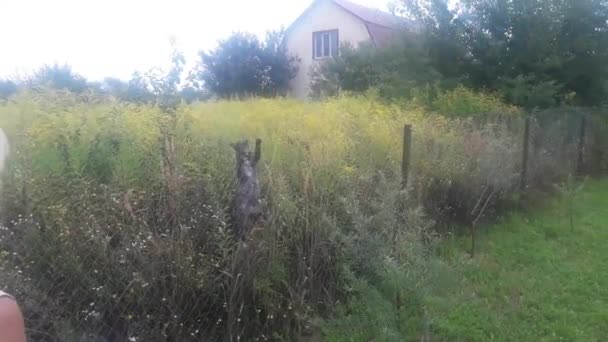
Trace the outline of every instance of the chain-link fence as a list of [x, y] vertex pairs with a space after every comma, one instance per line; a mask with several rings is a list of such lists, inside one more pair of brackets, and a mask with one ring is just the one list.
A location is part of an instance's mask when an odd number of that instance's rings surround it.
[[[200, 144], [179, 131], [179, 122], [172, 133], [155, 140], [133, 130], [121, 133], [111, 117], [102, 122], [113, 130], [99, 131], [83, 142], [89, 126], [79, 125], [37, 139], [18, 131], [3, 179], [0, 272], [1, 285], [18, 297], [26, 315], [29, 336], [32, 341], [168, 341], [297, 339], [310, 333], [313, 316], [329, 314], [349, 298], [348, 269], [355, 274], [374, 273], [372, 260], [394, 251], [393, 245], [411, 238], [412, 225], [427, 226], [420, 218], [415, 224], [413, 210], [422, 207], [438, 231], [444, 222], [466, 226], [507, 208], [521, 193], [547, 189], [571, 174], [598, 174], [607, 168], [606, 117], [572, 108], [531, 113], [531, 117], [488, 115], [480, 119], [449, 120], [432, 116], [412, 124], [406, 152], [401, 154], [401, 130], [377, 118], [357, 128], [353, 119], [345, 130], [348, 143], [333, 155], [325, 141], [303, 141], [295, 132], [268, 136], [269, 146], [258, 168], [260, 186], [259, 212], [242, 242], [233, 234], [233, 195], [236, 187], [234, 151], [227, 142]], [[407, 204], [398, 203], [403, 175], [407, 175]], [[396, 210], [407, 212], [405, 220], [392, 220]], [[395, 132], [391, 139], [375, 133], [373, 129]], [[409, 161], [400, 173], [401, 157]], [[361, 251], [351, 251], [348, 246], [360, 246]]]

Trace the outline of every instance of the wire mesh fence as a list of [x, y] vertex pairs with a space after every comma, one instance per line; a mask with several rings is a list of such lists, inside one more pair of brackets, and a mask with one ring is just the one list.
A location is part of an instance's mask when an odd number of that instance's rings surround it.
[[[56, 159], [35, 152], [37, 147], [26, 139], [16, 143], [3, 180], [0, 274], [3, 286], [18, 297], [26, 315], [29, 336], [32, 341], [147, 341], [258, 340], [295, 339], [308, 333], [313, 315], [329, 313], [348, 298], [343, 268], [347, 245], [363, 238], [360, 227], [372, 215], [379, 239], [396, 243], [409, 239], [414, 215], [407, 211], [421, 207], [439, 228], [442, 223], [477, 224], [478, 219], [503, 210], [523, 193], [547, 189], [571, 174], [603, 173], [608, 168], [606, 117], [578, 109], [559, 109], [533, 113], [529, 116], [487, 115], [480, 119], [447, 120], [436, 118], [420, 121], [405, 129], [405, 139], [399, 139], [399, 128], [390, 145], [357, 143], [377, 121], [352, 133], [350, 149], [342, 155], [327, 155], [328, 165], [318, 162], [323, 141], [298, 141], [296, 134], [281, 141], [288, 156], [298, 156], [283, 165], [263, 159], [260, 166], [260, 212], [243, 242], [233, 231], [232, 199], [236, 185], [234, 152], [226, 142], [198, 146], [196, 142], [173, 134], [138, 151], [143, 157], [137, 168], [160, 170], [145, 179], [110, 181], [110, 177], [131, 160], [127, 156], [118, 163], [113, 159], [125, 144], [136, 144], [135, 138], [97, 135], [85, 150], [79, 148], [79, 130], [58, 134], [48, 148], [56, 152]], [[61, 171], [49, 178], [44, 175], [50, 164]], [[85, 154], [86, 164], [75, 165], [74, 154]], [[405, 213], [406, 219], [392, 220], [394, 211]], [[205, 166], [190, 165], [191, 160], [204, 160]], [[398, 195], [408, 193], [405, 208]], [[203, 156], [188, 160], [189, 153]], [[364, 265], [352, 268], [364, 272]], [[352, 154], [370, 152], [356, 158]]]

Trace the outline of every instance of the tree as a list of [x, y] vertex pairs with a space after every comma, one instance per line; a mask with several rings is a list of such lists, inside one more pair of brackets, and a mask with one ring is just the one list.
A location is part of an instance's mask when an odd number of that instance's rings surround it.
[[153, 68], [144, 72], [137, 71], [132, 74], [131, 78], [127, 81], [112, 77], [106, 77], [102, 82], [93, 82], [89, 83], [89, 87], [100, 94], [109, 95], [124, 101], [139, 103], [150, 103], [157, 104], [166, 109], [175, 107], [182, 101], [189, 103], [199, 100], [204, 100], [208, 98], [208, 93], [202, 86], [201, 82], [197, 81], [193, 76], [196, 72], [195, 70], [189, 72], [186, 78], [183, 77], [184, 73], [184, 66], [186, 62], [183, 54], [175, 46], [175, 42], [172, 41], [173, 50], [171, 56], [171, 66], [167, 71], [160, 68]]
[[118, 97], [127, 92], [128, 87], [128, 83], [118, 78], [112, 77], [106, 77], [100, 82], [92, 83], [92, 87], [97, 91], [104, 94], [108, 94], [113, 96]]
[[10, 80], [4, 80], [0, 79], [0, 99], [5, 99], [16, 93], [18, 91], [18, 87], [16, 83]]
[[561, 33], [558, 42], [562, 56], [563, 66], [560, 70], [556, 70], [565, 87], [565, 91], [574, 91], [580, 104], [591, 105], [605, 101], [608, 90], [606, 81], [608, 77], [608, 67], [605, 63], [608, 59], [608, 0], [578, 0], [576, 1], [567, 1], [563, 4], [565, 16], [562, 20]]
[[608, 92], [606, 85], [608, 70], [605, 63], [608, 57], [608, 0], [462, 0], [451, 8], [446, 0], [401, 0], [401, 11], [407, 15], [417, 18], [423, 27], [422, 31], [429, 41], [430, 57], [434, 67], [446, 78], [457, 76], [458, 81], [474, 88], [501, 92], [509, 102], [525, 107], [545, 107], [568, 101], [581, 105], [596, 105], [604, 101]]
[[260, 42], [256, 36], [246, 33], [235, 33], [228, 38], [219, 42], [219, 46], [213, 52], [200, 52], [199, 72], [198, 77], [210, 91], [220, 97], [243, 96], [260, 96], [269, 97], [287, 94], [289, 80], [296, 76], [297, 71], [296, 58], [288, 55], [282, 43], [283, 31], [269, 33], [265, 42]]
[[465, 81], [466, 75], [462, 72], [463, 65], [468, 61], [468, 50], [465, 43], [467, 35], [466, 29], [458, 15], [458, 11], [450, 8], [448, 0], [402, 0], [402, 7], [397, 11], [402, 15], [411, 20], [417, 33], [417, 40], [423, 42], [427, 51], [429, 63], [441, 76], [443, 81], [455, 86]]
[[29, 87], [50, 87], [56, 89], [66, 90], [78, 93], [88, 89], [87, 81], [84, 77], [74, 72], [70, 66], [66, 64], [63, 65], [55, 64], [53, 65], [46, 65], [37, 70], [31, 78], [25, 82]]
[[208, 90], [204, 86], [203, 82], [199, 81], [197, 78], [198, 71], [195, 69], [190, 71], [186, 79], [186, 83], [181, 90], [180, 93], [181, 98], [187, 103], [191, 103], [197, 101], [203, 101], [209, 99], [211, 96]]
[[267, 32], [265, 41], [262, 45], [263, 51], [264, 79], [263, 77], [262, 91], [264, 96], [285, 96], [289, 88], [289, 83], [296, 75], [298, 71], [298, 66], [299, 60], [295, 57], [288, 54], [283, 43], [285, 36], [285, 32], [282, 28], [281, 30]]
[[318, 65], [311, 73], [311, 88], [313, 98], [317, 98], [334, 95], [340, 91], [357, 92], [363, 92], [371, 88], [376, 88], [381, 96], [388, 99], [403, 98], [411, 97], [415, 89], [439, 82], [442, 78], [431, 63], [427, 41], [409, 32], [404, 32], [390, 46], [383, 48], [378, 48], [368, 43], [360, 44], [357, 48], [345, 43], [340, 48], [340, 55]]

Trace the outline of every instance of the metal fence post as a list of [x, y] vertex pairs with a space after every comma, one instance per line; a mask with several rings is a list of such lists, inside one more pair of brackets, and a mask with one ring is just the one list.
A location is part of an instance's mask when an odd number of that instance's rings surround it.
[[578, 152], [577, 169], [577, 173], [580, 175], [584, 173], [585, 169], [584, 161], [585, 163], [584, 156], [585, 149], [586, 127], [586, 117], [583, 113], [581, 120], [580, 133], [579, 137]]
[[412, 141], [412, 126], [408, 124], [404, 126], [403, 145], [402, 165], [401, 169], [402, 175], [401, 190], [405, 190], [407, 188], [410, 168], [411, 159]]
[[530, 131], [530, 123], [531, 119], [530, 116], [527, 116], [525, 122], [524, 134], [523, 151], [523, 155], [521, 175], [520, 185], [520, 189], [522, 192], [526, 190], [527, 186], [528, 163], [529, 155]]

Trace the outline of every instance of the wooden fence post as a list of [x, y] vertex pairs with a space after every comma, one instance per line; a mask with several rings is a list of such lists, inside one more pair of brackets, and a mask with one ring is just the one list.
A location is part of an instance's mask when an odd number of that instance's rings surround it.
[[[397, 199], [398, 201], [398, 220], [401, 224], [405, 222], [406, 200], [406, 193], [404, 192], [407, 188], [411, 158], [412, 136], [412, 125], [405, 125], [404, 127], [402, 159], [401, 172], [401, 179], [400, 192]], [[396, 250], [397, 237], [400, 224], [394, 225], [392, 240], [394, 249]]]
[[257, 165], [261, 158], [261, 148], [262, 140], [260, 139], [256, 139], [256, 142], [254, 156], [254, 164]]
[[404, 126], [403, 146], [402, 165], [401, 171], [402, 175], [401, 190], [405, 190], [407, 188], [410, 168], [411, 159], [412, 141], [412, 126], [408, 124]]
[[[401, 175], [401, 190], [403, 191], [407, 189], [409, 173], [410, 171], [412, 144], [412, 125], [407, 124], [404, 126], [403, 137]], [[406, 197], [402, 191], [399, 197], [399, 206], [398, 219], [401, 224], [395, 224], [393, 228], [392, 244], [393, 246], [393, 253], [396, 253], [397, 247], [397, 239], [398, 231], [402, 223], [405, 224]], [[399, 314], [402, 303], [400, 292], [396, 290], [395, 295], [395, 306], [397, 307], [397, 311]]]
[[527, 116], [525, 122], [524, 134], [523, 153], [523, 157], [521, 175], [520, 185], [520, 189], [522, 192], [526, 190], [527, 186], [528, 161], [529, 157], [530, 133], [530, 123], [531, 119], [530, 116]]
[[586, 117], [583, 113], [581, 120], [580, 133], [579, 137], [578, 152], [577, 168], [576, 170], [579, 175], [583, 174], [585, 170], [584, 159], [585, 146], [586, 130]]

